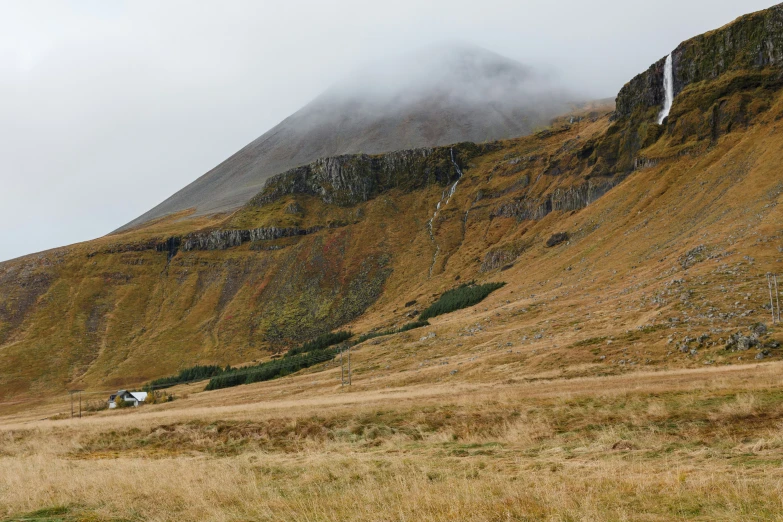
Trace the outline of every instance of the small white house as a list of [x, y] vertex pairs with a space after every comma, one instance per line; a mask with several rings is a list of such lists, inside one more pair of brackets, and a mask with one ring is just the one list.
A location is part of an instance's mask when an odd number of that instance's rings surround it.
[[148, 394], [147, 392], [132, 392], [125, 390], [120, 390], [115, 394], [111, 395], [108, 402], [110, 409], [116, 408], [116, 401], [118, 396], [127, 403], [131, 403], [132, 407], [138, 407], [140, 404], [145, 402]]

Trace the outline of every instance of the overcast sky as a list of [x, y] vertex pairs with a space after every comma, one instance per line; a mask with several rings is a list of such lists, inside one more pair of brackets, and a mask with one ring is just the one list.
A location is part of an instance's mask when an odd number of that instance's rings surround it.
[[745, 13], [774, 5], [770, 0], [592, 0], [396, 0], [387, 3], [362, 0], [115, 0], [0, 0], [0, 260], [99, 237], [143, 213], [232, 154], [362, 64], [450, 39], [470, 42], [530, 65], [552, 69], [572, 89], [594, 98], [613, 97], [623, 84], [686, 39], [724, 24]]

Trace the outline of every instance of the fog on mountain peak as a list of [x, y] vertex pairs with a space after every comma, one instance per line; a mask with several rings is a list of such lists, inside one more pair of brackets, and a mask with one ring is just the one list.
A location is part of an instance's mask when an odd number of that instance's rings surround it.
[[549, 77], [517, 62], [482, 48], [466, 44], [443, 44], [391, 58], [381, 58], [351, 74], [206, 174], [124, 227], [134, 226], [165, 215], [187, 209], [195, 209], [197, 216], [232, 211], [244, 204], [260, 191], [269, 177], [324, 157], [361, 153], [375, 154], [397, 150], [444, 145], [465, 141], [480, 142], [521, 136], [549, 123], [553, 117], [568, 111], [576, 98], [560, 87]]
[[473, 103], [517, 103], [520, 96], [546, 96], [553, 88], [563, 90], [549, 76], [532, 68], [483, 48], [463, 43], [448, 43], [416, 50], [397, 56], [379, 59], [351, 73], [342, 81], [328, 89], [317, 101], [335, 100], [340, 101], [350, 100], [381, 104], [403, 104], [437, 96], [450, 96], [454, 102]]

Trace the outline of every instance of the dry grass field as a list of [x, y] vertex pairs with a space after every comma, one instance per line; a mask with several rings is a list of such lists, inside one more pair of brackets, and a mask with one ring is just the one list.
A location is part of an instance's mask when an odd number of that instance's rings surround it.
[[213, 392], [191, 393], [184, 387], [175, 392], [187, 397], [167, 404], [120, 412], [105, 412], [74, 420], [32, 420], [38, 411], [5, 418], [0, 433], [0, 513], [10, 520], [288, 520], [317, 521], [404, 520], [560, 520], [783, 520], [783, 434], [783, 383], [781, 362], [756, 365], [643, 372], [606, 377], [528, 380], [510, 383], [473, 383], [341, 388], [335, 385], [336, 370]]

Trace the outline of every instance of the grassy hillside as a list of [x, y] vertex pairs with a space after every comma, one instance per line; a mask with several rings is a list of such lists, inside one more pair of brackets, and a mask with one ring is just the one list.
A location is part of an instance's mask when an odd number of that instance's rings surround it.
[[[283, 227], [318, 230], [311, 234], [250, 242], [222, 250], [167, 251], [167, 238], [186, 239], [190, 233], [176, 220], [3, 264], [2, 336], [0, 392], [4, 396], [70, 387], [123, 386], [170, 374], [195, 363], [224, 365], [254, 361], [365, 316], [373, 323], [362, 328], [395, 327], [404, 319], [395, 312], [396, 302], [419, 298], [423, 304], [434, 299], [430, 296], [449, 288], [458, 273], [465, 278], [488, 278], [478, 273], [481, 263], [462, 255], [464, 248], [481, 252], [500, 239], [472, 233], [492, 221], [490, 215], [497, 202], [528, 193], [544, 194], [551, 189], [552, 178], [521, 185], [519, 180], [531, 178], [544, 158], [511, 166], [505, 156], [558, 147], [563, 134], [577, 134], [575, 127], [559, 129], [560, 135], [498, 144], [489, 155], [469, 144], [454, 149], [466, 172], [452, 201], [432, 224], [436, 242], [431, 239], [426, 225], [444, 191], [458, 176], [450, 160], [450, 149], [435, 149], [422, 182], [416, 178], [394, 186], [368, 200], [346, 205], [329, 204], [310, 194], [291, 194], [261, 206], [251, 205], [226, 219], [203, 223], [202, 231]], [[595, 121], [580, 126], [585, 132], [598, 133], [605, 124], [595, 116]], [[502, 172], [489, 181], [485, 180], [497, 166], [520, 171], [512, 175]], [[514, 233], [515, 221], [504, 226]], [[505, 198], [498, 195], [512, 189]]]
[[[443, 293], [465, 281], [509, 283], [481, 305], [496, 310], [512, 343], [548, 339], [560, 348], [588, 337], [615, 338], [613, 345], [602, 345], [600, 363], [592, 348], [563, 351], [554, 367], [597, 373], [618, 371], [616, 360], [627, 359], [637, 364], [688, 365], [736, 362], [736, 355], [723, 352], [720, 339], [765, 319], [766, 271], [781, 271], [779, 202], [783, 182], [775, 166], [782, 160], [777, 121], [783, 113], [779, 90], [743, 85], [739, 90], [731, 88], [731, 77], [706, 84], [693, 84], [679, 95], [666, 128], [638, 123], [640, 115], [612, 122], [610, 110], [560, 120], [536, 135], [480, 148], [455, 146], [455, 157], [464, 174], [450, 200], [428, 227], [438, 202], [457, 177], [448, 148], [433, 150], [434, 168], [423, 166], [423, 182], [393, 184], [365, 200], [327, 204], [317, 191], [299, 192], [296, 186], [227, 217], [202, 222], [198, 233], [282, 227], [312, 232], [269, 240], [248, 241], [221, 250], [167, 250], [164, 243], [172, 237], [185, 244], [195, 233], [173, 218], [143, 229], [0, 264], [0, 376], [0, 392], [5, 399], [21, 394], [31, 397], [71, 387], [104, 388], [134, 385], [197, 364], [235, 364], [254, 362], [343, 325], [359, 334], [409, 323], [411, 308], [425, 309]], [[736, 104], [743, 117], [719, 133], [698, 130], [713, 114], [705, 99], [731, 100], [749, 96], [760, 103]], [[684, 357], [669, 343], [704, 334], [711, 336], [699, 346], [699, 357]], [[445, 315], [437, 321], [469, 329], [471, 318], [465, 312]], [[548, 238], [567, 231], [569, 241], [547, 248]], [[526, 365], [552, 365], [553, 359], [535, 356]], [[646, 355], [621, 356], [643, 342]]]

